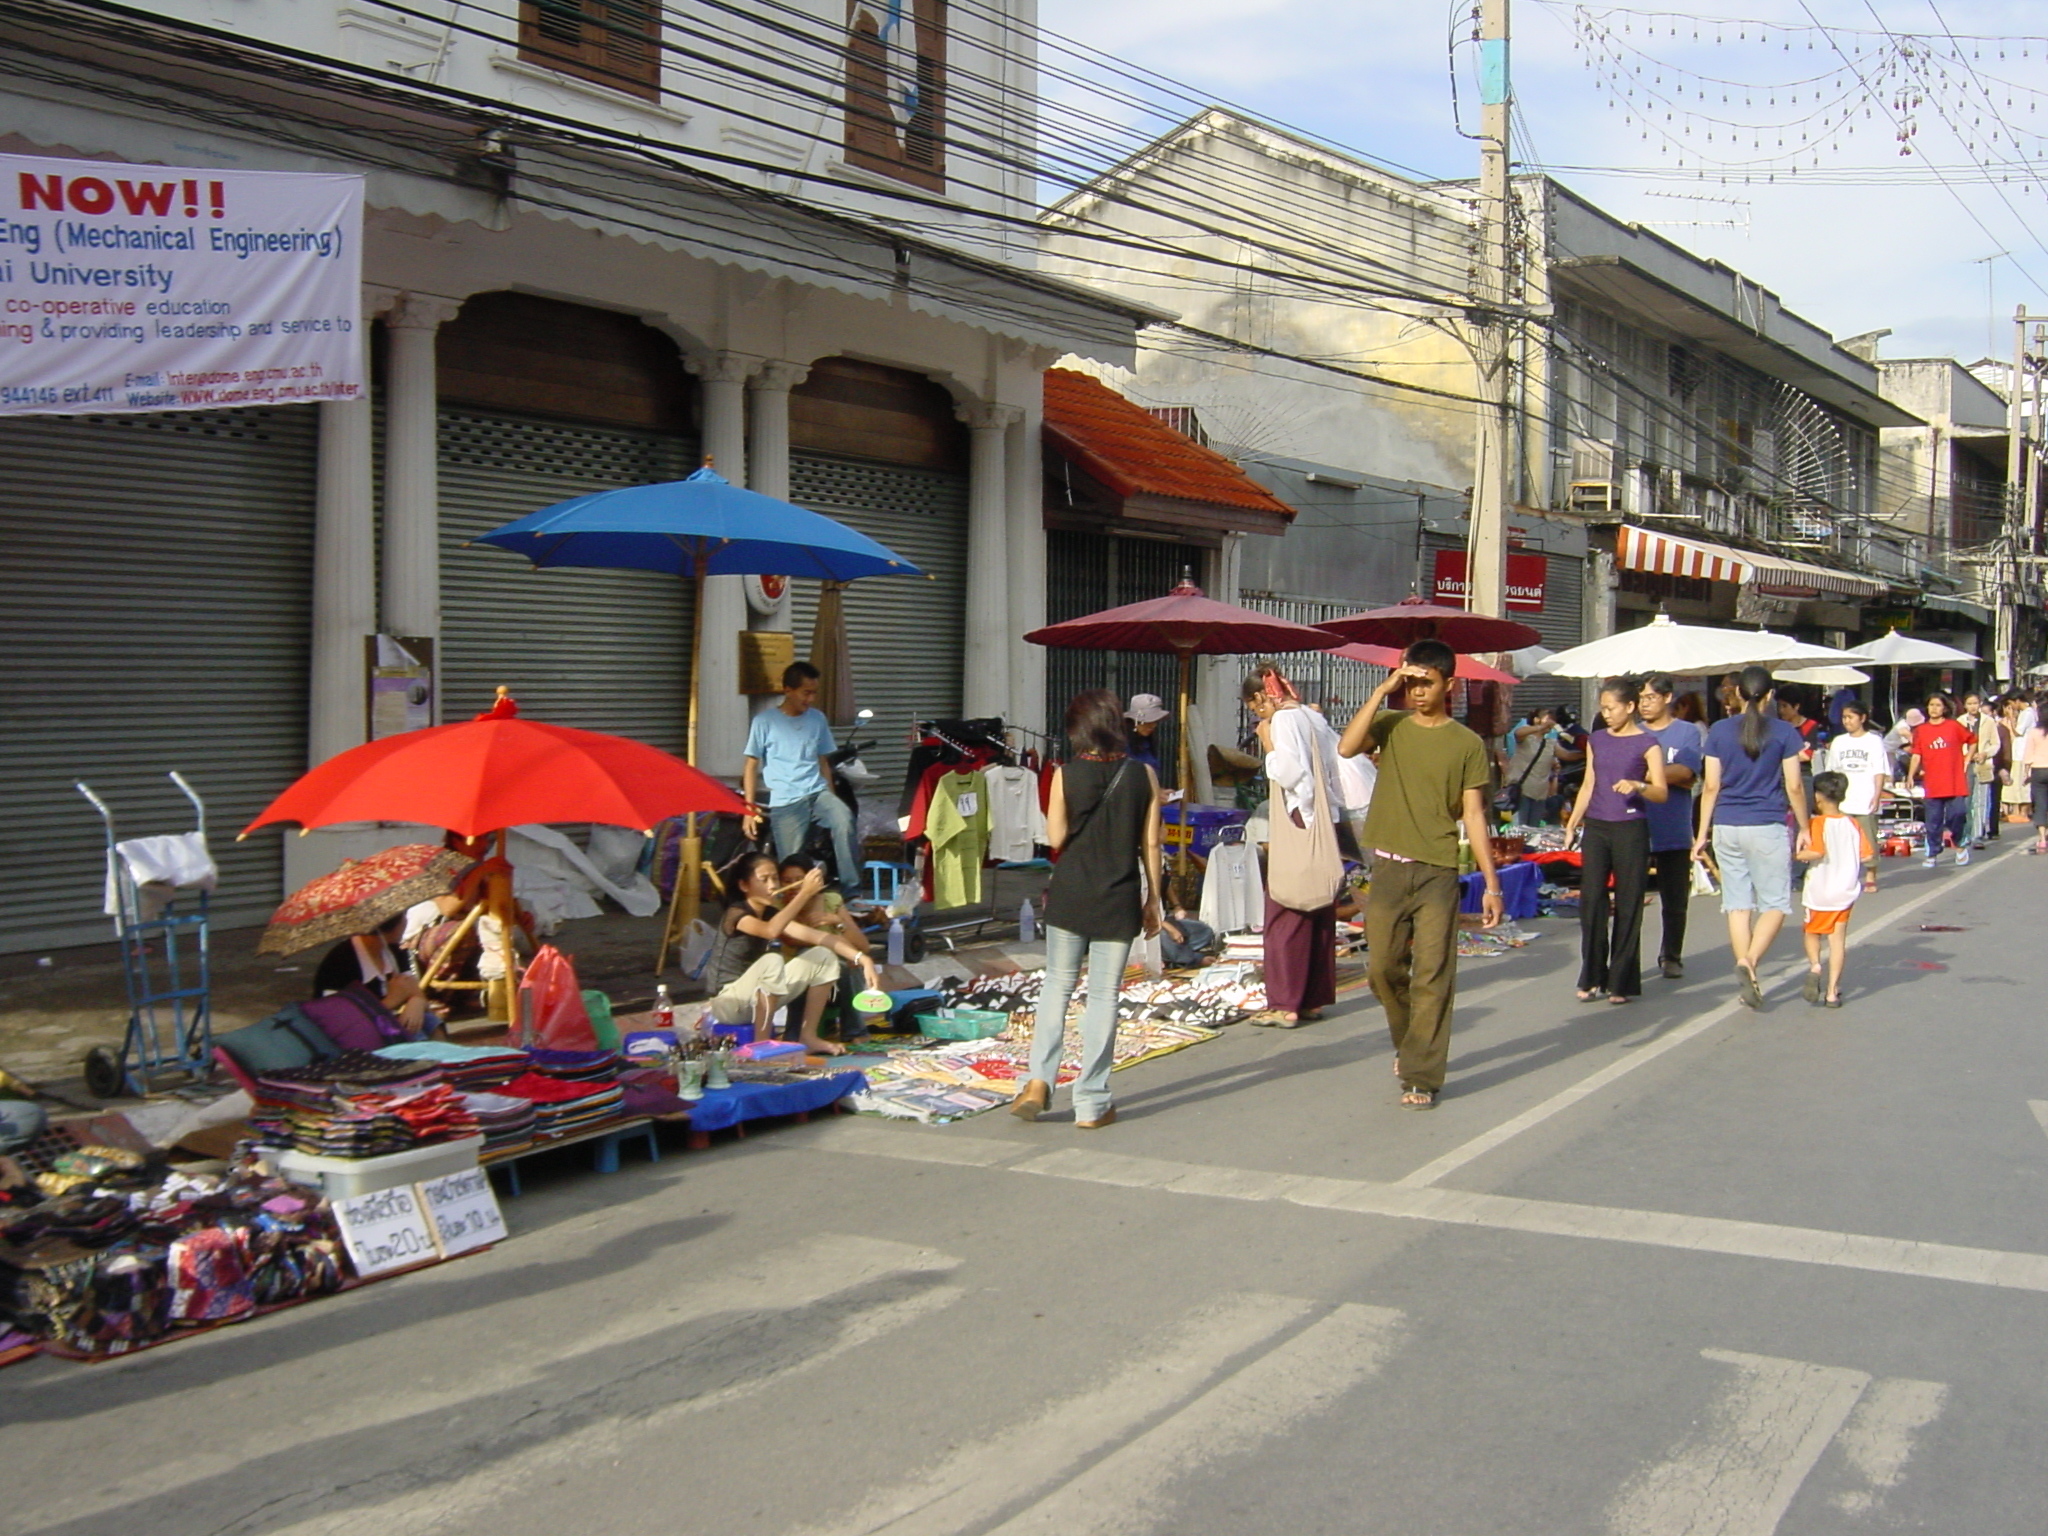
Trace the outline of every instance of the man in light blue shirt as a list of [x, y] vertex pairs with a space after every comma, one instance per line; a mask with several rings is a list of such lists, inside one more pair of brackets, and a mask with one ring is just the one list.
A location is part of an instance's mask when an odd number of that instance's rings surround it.
[[[823, 826], [831, 836], [838, 881], [844, 890], [857, 889], [861, 873], [855, 848], [853, 813], [831, 789], [832, 769], [827, 757], [836, 747], [829, 721], [814, 705], [821, 673], [807, 662], [796, 661], [783, 670], [783, 703], [753, 717], [743, 759], [743, 796], [751, 806], [758, 804], [758, 792], [763, 781], [770, 797], [767, 815], [778, 860], [800, 854], [814, 824]], [[748, 815], [744, 824], [749, 837], [759, 835], [759, 813]]]

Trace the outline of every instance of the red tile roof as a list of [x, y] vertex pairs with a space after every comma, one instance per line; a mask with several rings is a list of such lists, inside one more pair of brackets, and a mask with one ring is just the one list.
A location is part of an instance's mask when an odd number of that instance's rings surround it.
[[1228, 459], [1179, 432], [1091, 376], [1062, 368], [1044, 374], [1044, 430], [1047, 441], [1077, 466], [1121, 497], [1148, 496], [1253, 510], [1292, 519], [1295, 510], [1255, 483]]

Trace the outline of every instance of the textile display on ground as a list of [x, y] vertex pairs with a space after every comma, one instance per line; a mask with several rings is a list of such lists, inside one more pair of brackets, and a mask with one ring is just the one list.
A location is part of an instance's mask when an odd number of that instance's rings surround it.
[[691, 1129], [700, 1132], [719, 1131], [750, 1120], [810, 1112], [823, 1109], [850, 1095], [861, 1094], [870, 1086], [862, 1070], [836, 1070], [821, 1074], [765, 1073], [759, 1077], [735, 1079], [729, 1088], [705, 1090], [702, 1099], [689, 1103]]

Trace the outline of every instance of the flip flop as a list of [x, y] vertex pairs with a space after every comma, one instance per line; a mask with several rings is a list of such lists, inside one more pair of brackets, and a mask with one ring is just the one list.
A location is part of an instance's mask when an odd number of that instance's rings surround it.
[[1802, 991], [1803, 1000], [1810, 1005], [1818, 1006], [1822, 1002], [1823, 984], [1822, 972], [1809, 970]]
[[1753, 970], [1747, 967], [1738, 966], [1739, 988], [1739, 998], [1743, 1006], [1753, 1009], [1760, 1009], [1763, 1001], [1762, 993], [1758, 979]]

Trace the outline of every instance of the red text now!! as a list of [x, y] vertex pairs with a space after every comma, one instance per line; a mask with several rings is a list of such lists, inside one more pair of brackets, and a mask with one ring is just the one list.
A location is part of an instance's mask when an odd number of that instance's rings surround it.
[[[169, 217], [175, 203], [187, 218], [200, 217], [200, 180], [188, 179], [157, 182], [120, 179], [110, 182], [95, 176], [68, 177], [55, 173], [44, 175], [22, 172], [19, 177], [19, 204], [24, 212], [39, 210], [96, 215], [110, 213], [118, 205], [130, 216]], [[213, 218], [226, 217], [223, 182], [205, 181], [207, 208]]]

